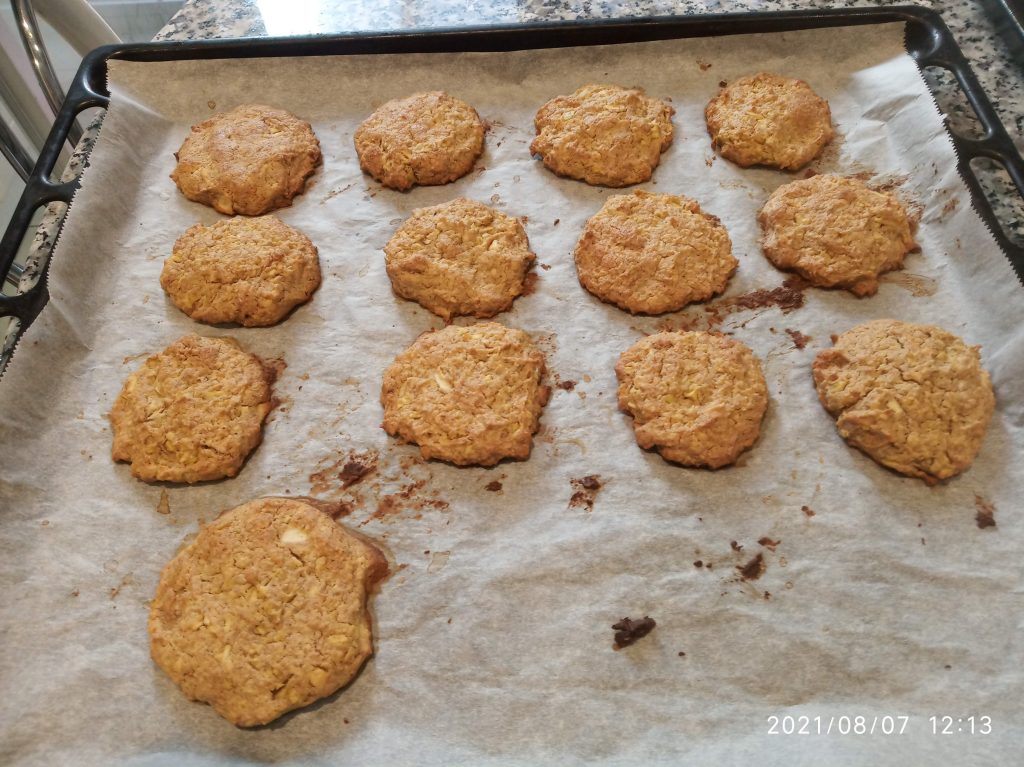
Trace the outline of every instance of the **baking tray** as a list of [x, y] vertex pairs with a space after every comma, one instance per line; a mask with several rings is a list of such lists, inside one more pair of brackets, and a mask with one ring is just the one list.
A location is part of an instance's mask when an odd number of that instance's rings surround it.
[[[1007, 237], [970, 162], [985, 157], [1002, 165], [1020, 196], [1024, 200], [1024, 161], [994, 110], [948, 27], [938, 12], [917, 6], [897, 6], [885, 9], [864, 8], [655, 17], [618, 20], [595, 20], [363, 33], [332, 36], [191, 41], [111, 45], [98, 48], [84, 58], [0, 244], [0, 280], [7, 280], [37, 211], [52, 202], [71, 203], [79, 178], [57, 183], [51, 179], [56, 161], [77, 115], [85, 110], [108, 106], [107, 65], [112, 58], [133, 61], [165, 61], [199, 59], [480, 51], [485, 52], [596, 45], [902, 22], [906, 24], [906, 49], [920, 68], [938, 67], [949, 71], [956, 80], [984, 131], [980, 138], [962, 137], [946, 126], [958, 157], [958, 168], [971, 193], [975, 207], [1020, 278], [1024, 282], [1024, 248]], [[20, 337], [47, 303], [46, 265], [38, 281], [13, 295], [0, 295], [0, 319], [16, 318], [18, 328], [5, 339], [0, 355], [0, 372], [4, 369]], [[34, 258], [45, 265], [57, 237], [45, 238]], [[55, 225], [59, 232], [67, 211]]]

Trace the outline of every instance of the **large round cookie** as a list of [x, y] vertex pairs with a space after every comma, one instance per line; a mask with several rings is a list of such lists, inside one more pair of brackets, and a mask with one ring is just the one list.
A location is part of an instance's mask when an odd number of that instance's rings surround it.
[[127, 379], [110, 412], [113, 437], [112, 459], [131, 463], [131, 475], [146, 481], [196, 482], [235, 476], [250, 452], [260, 443], [263, 421], [271, 409], [273, 375], [259, 358], [242, 350], [234, 339], [185, 336], [149, 358]]
[[385, 414], [383, 428], [390, 434], [419, 445], [423, 458], [436, 458], [460, 465], [492, 465], [505, 458], [525, 459], [530, 453], [533, 433], [537, 430], [541, 411], [548, 398], [549, 390], [541, 381], [545, 368], [544, 357], [525, 333], [489, 321], [469, 326], [452, 326], [423, 334], [406, 351], [400, 354], [384, 374], [381, 399]]
[[780, 269], [793, 270], [816, 286], [845, 288], [860, 297], [877, 293], [879, 274], [902, 267], [904, 255], [916, 247], [912, 225], [905, 209], [892, 193], [871, 191], [862, 181], [824, 174], [782, 185], [771, 195], [757, 215], [762, 231], [762, 247], [767, 258]]
[[388, 571], [386, 560], [377, 549], [305, 501], [264, 497], [225, 512], [210, 524], [164, 568], [149, 613], [150, 654], [188, 698], [209, 703], [222, 717], [239, 726], [257, 726], [329, 695], [351, 681], [373, 651], [370, 616], [367, 607], [367, 593]]
[[634, 313], [654, 314], [677, 310], [694, 301], [703, 301], [722, 291], [737, 267], [728, 234], [717, 218], [703, 212], [697, 202], [686, 197], [637, 191], [631, 194], [610, 196], [599, 212], [589, 219], [575, 249], [575, 261], [580, 282], [590, 292], [602, 300]]
[[620, 409], [633, 417], [636, 440], [643, 449], [656, 449], [666, 460], [689, 466], [716, 468], [733, 463], [742, 452], [757, 440], [768, 400], [766, 383], [759, 362], [747, 346], [724, 336], [701, 332], [663, 332], [643, 338], [622, 354], [615, 368], [619, 383], [618, 400]]
[[268, 326], [279, 322], [297, 305], [307, 301], [320, 284], [321, 277], [317, 249], [306, 236], [272, 215], [255, 218], [235, 218], [218, 221], [209, 226], [195, 225], [179, 237], [163, 267], [160, 283], [174, 304], [192, 319], [208, 323], [235, 323], [248, 327]]
[[813, 160], [833, 136], [829, 105], [803, 81], [766, 73], [751, 76], [741, 77], [726, 85], [706, 106], [705, 115], [708, 130], [714, 146], [722, 156], [741, 166], [764, 165], [794, 171]]
[[446, 320], [457, 315], [470, 315], [482, 318], [490, 317], [511, 307], [513, 300], [523, 291], [525, 278], [534, 259], [525, 230], [519, 220], [472, 200], [460, 198], [447, 203], [417, 210], [397, 231], [384, 248], [387, 272], [396, 295], [415, 301]]
[[585, 85], [568, 96], [558, 97], [544, 104], [535, 115], [536, 136], [530, 147], [531, 153], [540, 155], [545, 165], [558, 175], [581, 180], [593, 185], [623, 187], [648, 180], [660, 161], [660, 156], [671, 144], [673, 137], [672, 116], [675, 110], [664, 102], [645, 96], [641, 90], [609, 85]]
[[840, 436], [884, 466], [932, 484], [967, 470], [979, 450], [996, 402], [989, 376], [981, 366], [978, 348], [966, 346], [961, 339], [938, 327], [884, 319], [861, 324], [837, 337], [833, 348], [821, 351], [813, 363], [813, 378], [822, 404], [836, 420]]
[[178, 162], [171, 176], [186, 198], [206, 204], [227, 215], [241, 214], [255, 216], [290, 205], [293, 197], [303, 191], [307, 179], [321, 162], [319, 142], [308, 123], [283, 110], [261, 105], [243, 105], [226, 112], [220, 113], [194, 126], [176, 155]]
[[361, 168], [386, 186], [405, 191], [415, 185], [440, 185], [456, 180], [470, 171], [483, 150], [486, 127], [474, 108], [463, 101], [441, 91], [419, 93], [386, 102], [359, 126], [354, 135], [354, 141]]

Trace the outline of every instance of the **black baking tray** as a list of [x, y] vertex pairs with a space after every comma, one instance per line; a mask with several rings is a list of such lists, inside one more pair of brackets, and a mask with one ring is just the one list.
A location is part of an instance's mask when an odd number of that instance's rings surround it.
[[[870, 8], [725, 14], [577, 21], [364, 33], [329, 36], [170, 42], [114, 45], [99, 48], [85, 56], [0, 244], [0, 282], [6, 277], [30, 228], [34, 212], [51, 202], [70, 202], [79, 181], [59, 183], [49, 179], [73, 121], [81, 111], [110, 103], [106, 83], [108, 60], [155, 61], [198, 59], [475, 51], [503, 51], [595, 45], [902, 22], [906, 25], [906, 48], [919, 67], [940, 67], [952, 72], [984, 131], [982, 138], [968, 138], [949, 132], [958, 156], [959, 170], [970, 191], [976, 208], [1020, 278], [1024, 279], [1024, 249], [1010, 240], [1003, 231], [970, 164], [975, 158], [988, 158], [1002, 164], [1019, 193], [1024, 199], [1024, 163], [939, 12], [917, 6], [898, 6], [882, 9]], [[16, 317], [20, 324], [15, 342], [38, 314], [48, 299], [45, 270], [37, 283], [17, 296], [0, 296], [0, 317]], [[1, 371], [16, 344], [8, 342], [0, 355]], [[56, 237], [47, 238], [51, 249]]]

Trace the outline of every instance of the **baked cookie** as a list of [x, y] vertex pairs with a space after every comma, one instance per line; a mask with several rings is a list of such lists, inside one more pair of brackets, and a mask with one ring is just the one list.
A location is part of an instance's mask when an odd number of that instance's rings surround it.
[[862, 181], [824, 174], [782, 185], [772, 194], [757, 215], [762, 231], [762, 248], [768, 259], [778, 268], [797, 272], [815, 286], [845, 288], [859, 297], [877, 293], [879, 274], [901, 268], [905, 254], [916, 248], [912, 223], [905, 208], [892, 193], [871, 191]]
[[376, 548], [310, 504], [296, 499], [260, 498], [225, 512], [210, 524], [164, 568], [150, 610], [148, 625], [152, 658], [190, 699], [208, 703], [223, 717], [237, 726], [257, 726], [329, 695], [350, 682], [373, 651], [370, 615], [367, 608], [368, 591], [389, 571], [386, 560]]
[[742, 452], [757, 440], [768, 400], [766, 383], [758, 360], [746, 345], [721, 335], [702, 332], [662, 332], [643, 338], [622, 354], [615, 368], [619, 383], [618, 402], [620, 409], [633, 417], [636, 440], [643, 449], [656, 449], [664, 459], [684, 465], [717, 468], [733, 463]]
[[568, 96], [558, 97], [544, 104], [535, 115], [536, 136], [530, 147], [531, 154], [539, 155], [546, 166], [557, 175], [581, 180], [593, 185], [623, 187], [648, 180], [660, 161], [660, 156], [671, 144], [673, 137], [672, 116], [676, 111], [664, 102], [645, 96], [641, 89], [627, 89], [613, 85], [585, 85]]
[[742, 77], [723, 87], [704, 109], [707, 126], [714, 147], [724, 157], [741, 166], [764, 165], [789, 170], [799, 169], [815, 158], [834, 135], [828, 102], [817, 95], [806, 82], [766, 73]]
[[383, 428], [390, 434], [419, 445], [423, 458], [445, 460], [454, 464], [491, 466], [505, 458], [525, 459], [530, 453], [533, 433], [538, 429], [540, 413], [548, 398], [550, 389], [542, 383], [544, 357], [525, 333], [490, 321], [468, 326], [452, 326], [422, 334], [384, 373], [381, 397], [384, 413]]
[[446, 320], [458, 314], [486, 318], [510, 308], [514, 299], [523, 292], [525, 278], [535, 257], [531, 251], [525, 229], [519, 220], [472, 200], [459, 198], [447, 203], [417, 210], [397, 231], [384, 248], [387, 272], [396, 295], [415, 301]]
[[293, 197], [304, 190], [306, 180], [321, 163], [320, 147], [309, 123], [283, 110], [261, 105], [243, 105], [226, 112], [220, 113], [194, 126], [176, 155], [178, 163], [171, 176], [184, 196], [191, 200], [206, 204], [227, 215], [241, 214], [255, 216], [290, 205]]
[[996, 402], [990, 379], [980, 363], [979, 347], [967, 347], [962, 340], [938, 327], [884, 319], [861, 324], [835, 338], [834, 347], [820, 352], [813, 363], [813, 378], [822, 404], [837, 421], [838, 432], [846, 441], [886, 467], [932, 484], [966, 471], [979, 450]]
[[577, 274], [583, 287], [602, 300], [634, 313], [656, 314], [680, 309], [691, 302], [705, 300], [724, 290], [738, 263], [731, 253], [731, 241], [719, 219], [702, 211], [698, 203], [690, 198], [637, 191], [630, 194], [610, 196], [599, 212], [589, 219], [575, 249]]
[[127, 379], [109, 414], [113, 435], [112, 459], [131, 463], [132, 475], [142, 480], [192, 483], [235, 476], [250, 452], [261, 442], [262, 423], [270, 411], [274, 376], [259, 358], [242, 350], [234, 339], [184, 336], [147, 360]]
[[307, 301], [320, 284], [321, 277], [317, 249], [304, 234], [288, 226], [272, 215], [255, 218], [234, 218], [218, 221], [209, 226], [199, 224], [188, 229], [177, 241], [163, 267], [160, 283], [174, 304], [192, 319], [208, 323], [235, 323], [248, 327], [268, 326], [279, 322], [296, 306]]
[[386, 102], [359, 126], [354, 135], [354, 141], [361, 168], [387, 187], [403, 191], [415, 185], [441, 185], [456, 180], [470, 171], [483, 150], [486, 127], [476, 111], [468, 104], [444, 92], [434, 90]]

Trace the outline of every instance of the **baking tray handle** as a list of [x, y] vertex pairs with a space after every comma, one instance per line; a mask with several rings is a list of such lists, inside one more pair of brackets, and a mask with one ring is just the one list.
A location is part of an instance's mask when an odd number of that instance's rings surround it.
[[[79, 185], [80, 169], [74, 176], [61, 181], [52, 180], [56, 164], [80, 113], [91, 108], [108, 108], [109, 96], [100, 93], [105, 87], [90, 80], [89, 73], [96, 72], [93, 59], [106, 57], [107, 53], [101, 47], [84, 58], [73, 84], [57, 116], [21, 195], [15, 211], [0, 241], [0, 283], [5, 291], [0, 294], [0, 371], [4, 368], [13, 351], [16, 340], [38, 314], [48, 299], [44, 268], [39, 279], [33, 280], [16, 261], [39, 209], [55, 202], [70, 203]], [[65, 207], [41, 256], [40, 266], [44, 267], [50, 255], [67, 212]], [[77, 158], [87, 156], [87, 142], [95, 139], [87, 138], [75, 150]]]

